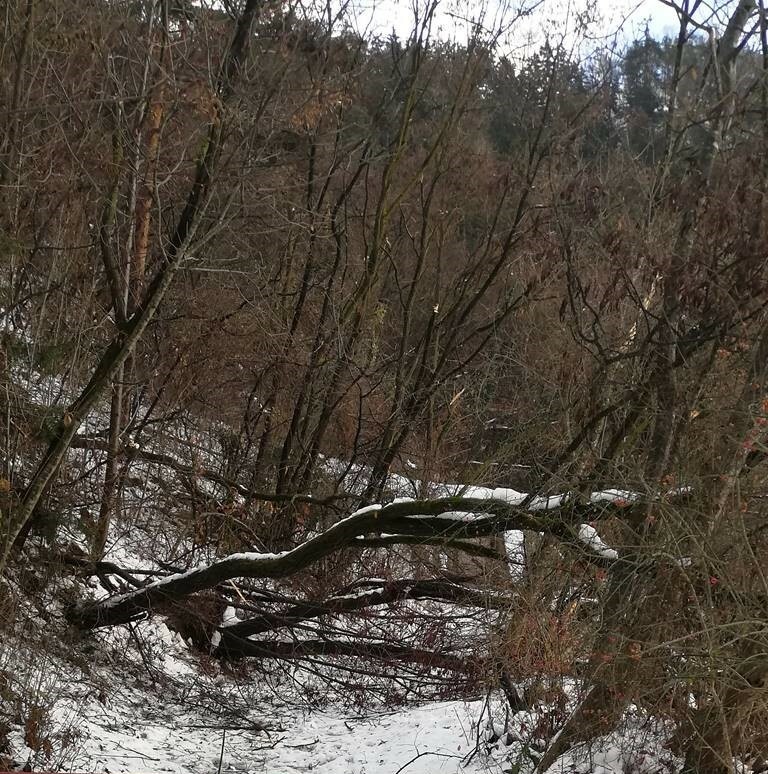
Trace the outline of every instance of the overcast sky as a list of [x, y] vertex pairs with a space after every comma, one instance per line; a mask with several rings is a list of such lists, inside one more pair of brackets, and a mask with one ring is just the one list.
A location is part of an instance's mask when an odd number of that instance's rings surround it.
[[[579, 16], [591, 4], [598, 17], [591, 22], [590, 28], [595, 38], [604, 40], [618, 34], [621, 40], [628, 41], [641, 34], [647, 22], [654, 36], [676, 33], [678, 20], [674, 11], [657, 0], [440, 0], [433, 30], [443, 37], [466, 39], [467, 19], [475, 19], [484, 12], [485, 26], [494, 29], [501, 17], [508, 21], [516, 16], [515, 10], [523, 4], [528, 8], [537, 5], [531, 14], [515, 23], [510, 29], [505, 46], [513, 50], [527, 49], [540, 43], [547, 30], [555, 39], [565, 35], [565, 40], [572, 40]], [[414, 1], [423, 7], [423, 0], [353, 0], [358, 30], [387, 35], [393, 30], [401, 37], [407, 37], [412, 28]]]

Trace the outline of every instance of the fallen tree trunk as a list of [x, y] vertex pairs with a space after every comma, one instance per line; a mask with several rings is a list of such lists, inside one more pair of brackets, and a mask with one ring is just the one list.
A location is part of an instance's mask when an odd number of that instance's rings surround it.
[[238, 651], [228, 650], [229, 655], [246, 656], [261, 658], [293, 660], [316, 656], [348, 657], [387, 661], [401, 661], [417, 664], [430, 669], [444, 669], [470, 675], [477, 674], [481, 667], [477, 660], [473, 661], [454, 654], [449, 654], [387, 643], [356, 642], [345, 642], [323, 639], [301, 640], [292, 642], [261, 640], [240, 639]]
[[164, 578], [145, 587], [98, 602], [74, 605], [67, 612], [69, 620], [81, 628], [117, 625], [147, 616], [161, 602], [180, 599], [236, 577], [259, 578], [286, 577], [343, 548], [353, 546], [358, 539], [373, 532], [452, 541], [459, 538], [479, 537], [511, 529], [544, 532], [580, 546], [585, 555], [600, 563], [610, 562], [610, 558], [580, 537], [577, 526], [587, 520], [593, 520], [604, 513], [618, 514], [627, 504], [623, 502], [603, 501], [586, 504], [573, 502], [563, 498], [552, 499], [552, 508], [539, 505], [534, 511], [501, 499], [449, 497], [433, 500], [395, 502], [384, 507], [376, 505], [364, 508], [337, 523], [324, 532], [289, 550], [278, 553], [240, 553], [231, 555], [215, 563]]

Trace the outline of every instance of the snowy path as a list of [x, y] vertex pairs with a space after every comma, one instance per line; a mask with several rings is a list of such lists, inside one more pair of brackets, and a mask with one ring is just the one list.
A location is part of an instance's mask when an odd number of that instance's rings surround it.
[[[303, 718], [293, 718], [294, 728], [267, 734], [242, 730], [224, 732], [214, 728], [197, 728], [180, 719], [166, 718], [165, 722], [138, 719], [126, 721], [121, 712], [107, 712], [89, 719], [86, 739], [82, 740], [77, 762], [91, 771], [199, 774], [217, 771], [221, 758], [223, 772], [268, 772], [275, 774], [312, 771], [327, 774], [435, 774], [488, 771], [487, 766], [474, 765], [462, 766], [462, 761], [474, 748], [476, 736], [471, 720], [480, 712], [482, 703], [444, 702], [406, 710], [369, 719], [350, 718], [328, 713], [312, 713]], [[282, 718], [280, 726], [285, 727], [287, 718]]]

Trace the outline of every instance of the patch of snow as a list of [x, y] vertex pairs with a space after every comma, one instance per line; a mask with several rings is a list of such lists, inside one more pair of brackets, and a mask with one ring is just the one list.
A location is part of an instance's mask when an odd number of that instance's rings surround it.
[[641, 497], [640, 493], [628, 490], [609, 489], [595, 492], [590, 495], [590, 502], [594, 503], [601, 502], [611, 502], [620, 504], [625, 503], [637, 502]]
[[518, 581], [523, 578], [525, 571], [525, 554], [524, 533], [520, 530], [509, 530], [504, 533], [504, 543], [510, 571], [513, 580]]
[[600, 537], [595, 528], [588, 524], [580, 524], [578, 532], [579, 540], [587, 546], [591, 550], [605, 559], [614, 560], [618, 559], [618, 553], [613, 549], [606, 545]]

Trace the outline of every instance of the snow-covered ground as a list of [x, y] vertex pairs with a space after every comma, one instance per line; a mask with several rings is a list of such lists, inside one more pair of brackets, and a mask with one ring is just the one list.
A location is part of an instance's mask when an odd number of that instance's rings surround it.
[[193, 715], [170, 718], [143, 711], [126, 716], [122, 709], [109, 708], [88, 722], [89, 738], [83, 741], [78, 759], [81, 768], [96, 771], [125, 772], [171, 772], [181, 774], [221, 771], [286, 773], [315, 771], [325, 774], [361, 774], [407, 772], [411, 774], [500, 771], [499, 764], [490, 769], [482, 759], [466, 767], [461, 764], [475, 747], [473, 720], [480, 703], [445, 702], [371, 717], [345, 716], [339, 712], [317, 711], [305, 716], [280, 716], [275, 730], [265, 733], [241, 728], [227, 731], [214, 725], [199, 728], [201, 719]]
[[316, 679], [311, 673], [285, 666], [266, 673], [244, 671], [237, 675], [194, 653], [159, 620], [135, 625], [133, 629], [99, 633], [88, 649], [94, 661], [78, 668], [55, 653], [24, 651], [20, 643], [3, 642], [0, 646], [0, 670], [13, 676], [10, 687], [27, 688], [28, 694], [17, 719], [26, 720], [36, 705], [45, 709], [33, 734], [51, 745], [32, 750], [28, 722], [15, 724], [10, 735], [13, 758], [21, 764], [29, 760], [36, 770], [52, 767], [65, 771], [207, 774], [211, 772], [322, 772], [326, 774], [365, 774], [403, 771], [412, 774], [501, 771], [500, 764], [473, 753], [482, 734], [477, 733], [487, 704], [484, 700], [439, 702], [399, 709], [377, 706], [358, 709], [325, 703], [320, 696], [313, 709], [300, 689]]
[[[29, 717], [36, 705], [46, 708], [34, 733], [51, 744], [30, 750], [29, 726], [20, 721], [10, 733], [13, 757], [20, 765], [29, 760], [36, 769], [133, 774], [209, 774], [213, 772], [245, 772], [347, 774], [471, 774], [512, 772], [530, 774], [547, 739], [576, 700], [579, 688], [574, 681], [562, 680], [560, 699], [545, 698], [533, 701], [530, 710], [509, 714], [500, 695], [392, 707], [375, 702], [357, 708], [328, 701], [320, 678], [309, 670], [284, 664], [264, 670], [227, 668], [193, 651], [159, 619], [97, 634], [78, 645], [74, 652], [88, 652], [88, 660], [75, 664], [56, 647], [44, 653], [9, 641], [0, 642], [0, 674], [11, 675], [10, 688], [24, 686], [29, 693], [17, 720]], [[609, 774], [673, 774], [681, 765], [663, 746], [669, 731], [647, 717], [630, 713], [624, 730], [564, 756], [549, 771]], [[314, 684], [317, 690], [312, 700], [304, 690]]]

